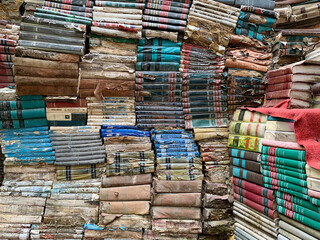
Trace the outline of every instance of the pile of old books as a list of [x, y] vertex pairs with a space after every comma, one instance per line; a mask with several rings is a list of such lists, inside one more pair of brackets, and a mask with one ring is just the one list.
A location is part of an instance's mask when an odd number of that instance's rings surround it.
[[[151, 229], [150, 215], [149, 211], [151, 198], [151, 187], [152, 179], [151, 174], [140, 174], [142, 175], [126, 176], [116, 176], [108, 178], [104, 178], [100, 192], [100, 212], [99, 225], [104, 226], [107, 230], [120, 228], [122, 231], [121, 239], [142, 239], [142, 235], [143, 229]], [[114, 230], [114, 233], [107, 237], [113, 239], [117, 239], [118, 232]], [[104, 232], [98, 230], [92, 237], [97, 237]], [[135, 238], [131, 235], [135, 233]]]
[[229, 169], [229, 164], [230, 162], [228, 152], [228, 138], [229, 134], [227, 128], [194, 128], [195, 140], [200, 148], [200, 155], [204, 164], [205, 184], [203, 191], [204, 196], [203, 209], [203, 219], [204, 223], [203, 228], [204, 239], [208, 239], [211, 235], [218, 236], [224, 236], [231, 235], [234, 229], [234, 223], [232, 219], [231, 200], [230, 193], [231, 195], [231, 185]]
[[69, 98], [58, 99], [46, 98], [46, 115], [48, 122], [48, 126], [81, 126], [86, 125], [87, 119], [87, 103], [85, 99]]
[[225, 127], [228, 125], [227, 90], [227, 86], [221, 74], [224, 68], [224, 58], [214, 53], [209, 49], [198, 47], [188, 44], [184, 44], [182, 48], [180, 67], [180, 71], [183, 71], [183, 103], [185, 118], [185, 125], [187, 129], [202, 127]]
[[88, 117], [87, 124], [93, 126], [100, 126], [105, 124], [114, 125], [119, 125], [134, 126], [136, 122], [135, 107], [135, 101], [134, 97], [105, 97], [102, 101], [97, 99], [94, 97], [88, 97], [87, 99]]
[[[308, 165], [306, 165], [304, 149], [297, 143], [294, 131], [294, 124], [293, 120], [272, 117], [268, 116], [264, 141], [262, 141], [261, 158], [262, 171], [264, 184], [267, 187], [275, 190], [274, 195], [276, 196], [277, 210], [280, 215], [279, 234], [287, 238], [292, 239], [298, 237], [304, 239], [314, 239], [318, 237], [320, 229], [319, 224], [319, 219], [320, 215], [319, 210], [320, 203], [319, 184], [317, 170], [313, 169]], [[297, 226], [291, 222], [296, 222], [300, 223], [300, 227]], [[301, 228], [301, 224], [306, 225]]]
[[262, 141], [266, 131], [267, 116], [263, 114], [246, 110], [236, 110], [233, 117], [233, 121], [230, 127], [229, 144], [231, 157], [234, 188], [234, 206], [235, 224], [236, 228], [235, 233], [240, 239], [244, 238], [258, 238], [261, 236], [266, 239], [277, 239], [277, 216], [276, 203], [272, 191], [268, 189], [265, 183], [265, 178], [262, 174], [262, 165], [260, 161], [262, 160], [261, 149]]
[[310, 108], [312, 105], [312, 95], [311, 88], [313, 84], [319, 82], [319, 77], [320, 73], [318, 64], [308, 64], [307, 62], [301, 61], [278, 69], [269, 71], [267, 75], [268, 77], [268, 86], [266, 96], [267, 101], [266, 104], [267, 107], [271, 107], [285, 100], [290, 99], [292, 108]]
[[154, 172], [154, 153], [151, 146], [150, 135], [148, 131], [142, 131], [133, 126], [103, 125], [101, 131], [101, 135], [104, 140], [105, 147], [107, 158], [107, 176], [144, 174]]
[[176, 43], [168, 40], [158, 39], [144, 39], [139, 42], [138, 51], [138, 61], [136, 67], [136, 97], [137, 105], [136, 109], [137, 117], [137, 126], [142, 128], [163, 127], [184, 127], [183, 111], [181, 102], [182, 98], [182, 78], [179, 69], [181, 42]]
[[138, 240], [143, 238], [143, 232], [140, 230], [133, 229], [122, 227], [109, 228], [92, 224], [87, 224], [84, 226], [85, 228], [84, 240], [93, 240], [114, 239], [127, 239]]
[[94, 2], [91, 0], [83, 0], [79, 1], [71, 0], [66, 1], [64, 0], [45, 0], [44, 2], [43, 0], [43, 5], [42, 9], [61, 13], [70, 15], [71, 18], [77, 16], [85, 18], [92, 18], [92, 13]]
[[147, 0], [144, 12], [143, 19], [143, 31], [144, 37], [149, 38], [162, 38], [171, 40], [176, 42], [180, 33], [184, 33], [187, 23], [187, 19], [191, 1], [187, 0], [171, 1], [165, 1]]
[[39, 226], [34, 226], [31, 231], [31, 236], [34, 236], [34, 239], [38, 239], [40, 234], [40, 240], [51, 235], [51, 238], [58, 238], [62, 236], [65, 239], [82, 239], [83, 235], [83, 225], [86, 223], [97, 223], [99, 211], [99, 193], [101, 185], [101, 179], [97, 180], [89, 179], [91, 180], [68, 181], [54, 182], [51, 197], [47, 199], [45, 212], [42, 224]]
[[19, 36], [20, 27], [16, 25], [10, 24], [6, 21], [0, 21], [0, 88], [6, 87], [9, 86], [14, 86], [13, 63], [13, 58], [15, 47], [17, 43]]
[[[179, 237], [184, 237], [184, 234], [196, 234], [201, 232], [201, 189], [203, 176], [202, 171], [201, 159], [199, 157], [199, 153], [192, 134], [181, 129], [174, 129], [170, 130], [152, 130], [152, 139], [154, 143], [156, 151], [156, 162], [157, 166], [156, 173], [157, 180], [155, 183], [155, 190], [156, 194], [153, 199], [152, 210], [152, 232], [162, 234], [168, 238]], [[175, 234], [182, 234], [181, 236], [173, 235]]]
[[57, 180], [66, 180], [93, 179], [100, 178], [105, 171], [105, 153], [100, 136], [100, 127], [88, 126], [81, 126], [77, 127], [50, 127], [50, 139], [55, 153], [56, 161], [55, 161], [57, 176]]

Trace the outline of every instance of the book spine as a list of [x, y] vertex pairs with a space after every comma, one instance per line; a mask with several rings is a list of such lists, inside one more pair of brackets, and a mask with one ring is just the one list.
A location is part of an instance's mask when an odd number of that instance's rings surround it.
[[266, 96], [268, 100], [269, 99], [275, 99], [286, 98], [290, 98], [290, 89], [285, 89], [287, 90], [283, 90], [271, 92], [267, 92]]
[[176, 42], [176, 43], [169, 40], [158, 38], [146, 39], [148, 38], [144, 38], [140, 40], [138, 45], [141, 46], [147, 45], [154, 46], [172, 47], [181, 47], [181, 42]]
[[[143, 18], [144, 21], [156, 22], [164, 24], [178, 25], [182, 25], [183, 26], [187, 25], [187, 22], [185, 20], [173, 19], [160, 17], [154, 16], [144, 15]], [[177, 29], [179, 29], [178, 27]], [[167, 30], [169, 30], [168, 28]]]
[[185, 28], [186, 27], [177, 26], [166, 24], [150, 22], [143, 22], [142, 25], [144, 28], [153, 28], [162, 30], [167, 31], [173, 31], [184, 32]]
[[264, 161], [261, 161], [262, 167], [266, 169], [268, 169], [265, 167], [270, 167], [275, 168], [287, 170], [301, 174], [305, 174], [305, 169], [302, 169], [290, 167], [283, 165], [272, 163]]
[[45, 118], [40, 118], [38, 119], [32, 119], [16, 120], [12, 120], [0, 121], [0, 129], [4, 129], [21, 128], [35, 127], [42, 126], [47, 126], [47, 119]]
[[149, 53], [140, 53], [138, 54], [137, 55], [137, 59], [138, 61], [147, 62], [179, 62], [180, 60], [180, 56], [176, 55], [167, 54]]
[[319, 221], [319, 213], [311, 210], [302, 206], [296, 204], [289, 201], [284, 200], [277, 198], [276, 201], [278, 205], [286, 208], [287, 209], [303, 215], [304, 216], [308, 217], [316, 221]]
[[189, 3], [183, 3], [183, 1], [179, 2], [168, 0], [169, 1], [163, 0], [152, 0], [147, 2], [160, 5], [166, 5], [174, 7], [187, 8], [191, 7], [190, 6]]
[[298, 172], [292, 171], [285, 169], [283, 169], [278, 167], [274, 167], [268, 166], [263, 165], [262, 167], [263, 169], [277, 173], [284, 174], [284, 175], [288, 175], [288, 176], [300, 179], [306, 180], [306, 174], [305, 174]]
[[[280, 76], [278, 77], [285, 75], [292, 74], [292, 68], [290, 67], [286, 67], [288, 68], [282, 68], [275, 70], [268, 71], [267, 75], [268, 79], [277, 77]], [[268, 82], [269, 84], [273, 84], [272, 80], [271, 82], [272, 83]], [[279, 81], [278, 81], [274, 83], [279, 83]], [[284, 82], [288, 82], [286, 81], [288, 80], [284, 81]], [[285, 78], [289, 78], [288, 79], [290, 78], [286, 77]], [[283, 80], [284, 77], [282, 78]], [[291, 76], [290, 77], [291, 79]]]
[[274, 219], [275, 217], [275, 210], [270, 209], [259, 204], [244, 197], [240, 196], [240, 195], [235, 193], [234, 196], [234, 197], [237, 201], [241, 202], [250, 207], [251, 207], [259, 212], [263, 213], [264, 214], [269, 217]]
[[54, 2], [45, 1], [43, 5], [45, 7], [49, 7], [61, 9], [65, 10], [74, 11], [90, 13], [92, 12], [92, 8], [88, 7], [82, 7], [73, 5], [65, 4], [58, 3]]
[[106, 7], [114, 7], [125, 8], [129, 8], [144, 9], [145, 5], [144, 3], [136, 3], [118, 2], [114, 2], [102, 1], [98, 1], [96, 0], [95, 2], [95, 6]]
[[45, 118], [45, 110], [44, 108], [41, 108], [37, 109], [31, 109], [23, 110], [5, 111], [0, 111], [0, 119], [5, 120], [21, 119], [40, 118]]
[[233, 134], [246, 135], [259, 137], [263, 138], [266, 126], [266, 124], [260, 123], [254, 123], [236, 122], [232, 122], [229, 129], [229, 132]]
[[247, 181], [234, 177], [233, 178], [233, 183], [237, 186], [247, 190], [256, 194], [260, 195], [269, 199], [273, 199], [273, 192], [275, 192], [271, 190]]
[[308, 194], [308, 189], [304, 187], [299, 186], [291, 183], [285, 182], [281, 180], [278, 180], [273, 178], [265, 177], [264, 175], [263, 180], [264, 184], [272, 184], [270, 185], [283, 188], [287, 188], [291, 190], [299, 192], [303, 194]]
[[275, 208], [275, 200], [271, 200], [258, 195], [246, 190], [241, 188], [237, 186], [234, 186], [233, 188], [235, 193], [241, 196], [257, 203], [261, 205], [269, 208], [274, 210]]
[[86, 99], [78, 99], [77, 102], [74, 103], [70, 102], [46, 102], [46, 107], [49, 108], [64, 108], [81, 107], [87, 107], [87, 103]]
[[282, 90], [287, 89], [291, 89], [292, 83], [293, 82], [284, 82], [286, 83], [272, 84], [268, 84], [267, 88], [267, 92], [273, 92]]
[[248, 171], [247, 170], [235, 167], [232, 167], [232, 175], [238, 178], [241, 178], [246, 180], [257, 184], [262, 186], [263, 184], [263, 176], [260, 174], [254, 172]]
[[246, 136], [236, 135], [230, 134], [228, 141], [228, 146], [231, 147], [240, 148], [240, 149], [252, 151], [259, 152], [261, 147], [261, 138], [250, 136]]
[[229, 150], [229, 156], [230, 156], [246, 159], [256, 161], [260, 161], [260, 153], [253, 152], [242, 150], [231, 148]]
[[13, 69], [0, 69], [0, 75], [3, 76], [13, 76]]
[[0, 46], [0, 54], [5, 54], [14, 55], [15, 47], [7, 46]]
[[179, 63], [171, 62], [138, 62], [136, 65], [136, 70], [139, 71], [167, 71], [165, 70], [174, 71], [178, 71], [179, 69]]
[[306, 180], [298, 179], [297, 178], [288, 176], [283, 174], [279, 174], [279, 173], [266, 170], [262, 170], [262, 174], [265, 176], [276, 179], [284, 181], [290, 183], [292, 183], [299, 186], [306, 187], [307, 187], [307, 182]]
[[3, 62], [12, 62], [13, 60], [12, 55], [6, 54], [0, 54], [0, 61]]
[[261, 152], [264, 154], [269, 155], [285, 158], [302, 161], [306, 160], [305, 159], [305, 151], [291, 149], [279, 148], [266, 146], [262, 146]]
[[155, 4], [151, 2], [150, 2], [146, 4], [146, 8], [160, 10], [160, 11], [175, 12], [184, 14], [188, 14], [189, 10], [188, 8], [175, 7], [167, 5], [159, 4]]
[[75, 5], [80, 6], [89, 7], [89, 8], [93, 7], [93, 1], [87, 0], [52, 0], [50, 1], [55, 2], [63, 4]]
[[261, 155], [261, 159], [262, 161], [266, 161], [272, 163], [274, 163], [290, 167], [294, 168], [305, 169], [305, 165], [306, 163], [302, 161], [293, 160], [285, 158], [278, 157], [262, 154]]
[[230, 160], [234, 166], [236, 166], [244, 168], [248, 170], [249, 170], [260, 173], [261, 172], [260, 168], [260, 164], [257, 162], [244, 159], [234, 158], [235, 157], [230, 157]]
[[199, 113], [203, 113], [218, 112], [218, 113], [225, 112], [227, 111], [227, 107], [205, 107], [197, 108], [193, 107], [195, 108], [187, 108], [183, 109], [184, 113], [187, 114]]
[[181, 56], [180, 55], [180, 47], [167, 47], [149, 46], [138, 46], [138, 53], [148, 53], [165, 54], [172, 54]]
[[186, 20], [187, 20], [188, 16], [187, 14], [183, 14], [174, 12], [162, 11], [151, 9], [145, 9], [144, 14], [149, 15], [164, 17], [177, 19]]
[[76, 11], [72, 11], [61, 9], [54, 8], [48, 7], [44, 7], [43, 5], [42, 9], [49, 11], [59, 12], [60, 13], [72, 15], [77, 16], [88, 18], [92, 18], [92, 13], [80, 12]]

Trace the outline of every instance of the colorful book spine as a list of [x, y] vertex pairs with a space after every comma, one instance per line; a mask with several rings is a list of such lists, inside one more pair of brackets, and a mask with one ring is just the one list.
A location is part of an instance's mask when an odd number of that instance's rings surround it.
[[51, 1], [60, 3], [64, 4], [75, 5], [89, 7], [93, 7], [93, 1], [87, 0], [51, 0]]
[[264, 184], [263, 184], [265, 187], [265, 184], [271, 184], [273, 186], [284, 188], [291, 189], [291, 190], [299, 192], [304, 194], [308, 194], [308, 189], [304, 187], [296, 185], [292, 183], [287, 182], [264, 176], [263, 179]]
[[56, 8], [61, 9], [74, 11], [83, 12], [91, 13], [92, 12], [92, 8], [88, 7], [82, 7], [73, 5], [57, 3], [55, 2], [44, 1], [44, 2], [43, 6], [48, 7]]
[[116, 2], [102, 1], [98, 1], [96, 0], [95, 2], [95, 6], [106, 7], [112, 7], [125, 8], [129, 8], [144, 9], [145, 5], [144, 3], [136, 3], [120, 2]]
[[177, 19], [187, 20], [188, 16], [188, 14], [183, 14], [174, 12], [162, 11], [151, 9], [145, 9], [144, 14], [148, 15], [152, 15], [156, 16], [172, 18]]
[[146, 3], [146, 8], [160, 10], [160, 11], [175, 12], [184, 14], [188, 14], [189, 10], [188, 8], [175, 7], [167, 5], [159, 4], [155, 4], [151, 2], [150, 1], [147, 5]]
[[235, 185], [242, 188], [254, 193], [262, 196], [272, 200], [273, 198], [274, 200], [273, 192], [275, 192], [271, 190], [247, 181], [241, 179], [236, 177], [233, 177], [233, 181], [234, 185]]
[[266, 124], [260, 123], [255, 123], [237, 122], [232, 122], [230, 125], [229, 132], [232, 134], [244, 135], [260, 137], [263, 138], [264, 136], [265, 131], [266, 127]]
[[184, 20], [173, 19], [160, 17], [154, 16], [152, 16], [144, 15], [143, 18], [144, 21], [148, 21], [162, 23], [167, 24], [180, 25], [184, 26], [187, 25], [187, 22]]
[[13, 60], [12, 55], [6, 54], [0, 54], [0, 61], [3, 62], [12, 62]]
[[285, 169], [280, 168], [279, 166], [275, 167], [274, 167], [263, 165], [262, 167], [263, 169], [277, 173], [278, 173], [290, 176], [292, 177], [301, 179], [306, 180], [307, 175], [301, 172], [298, 172]]
[[15, 47], [7, 46], [2, 46], [4, 45], [0, 46], [0, 54], [5, 54], [14, 55]]
[[141, 53], [137, 54], [137, 59], [138, 61], [147, 62], [180, 62], [180, 56], [176, 55], [167, 54], [149, 53]]
[[180, 42], [174, 42], [164, 39], [158, 38], [154, 38], [146, 39], [148, 38], [144, 38], [139, 41], [139, 46], [150, 45], [155, 46], [172, 47], [181, 47], [182, 45], [182, 43]]
[[272, 147], [266, 146], [262, 146], [261, 152], [264, 154], [269, 155], [285, 158], [296, 160], [304, 161], [305, 159], [305, 151], [289, 149]]
[[279, 173], [266, 170], [262, 170], [262, 174], [265, 176], [275, 179], [276, 179], [290, 183], [292, 183], [299, 186], [306, 187], [307, 187], [307, 181], [305, 180], [300, 179], [293, 177], [288, 176], [283, 174], [279, 174]]
[[[150, 46], [138, 46], [138, 53], [148, 53], [165, 54], [172, 54], [181, 56], [180, 55], [180, 47], [168, 47]], [[160, 72], [159, 74], [161, 74]]]
[[[64, 14], [66, 14], [75, 16], [88, 18], [92, 18], [92, 13], [80, 12], [76, 11], [72, 11], [63, 9], [59, 9], [50, 7], [44, 7], [43, 5], [42, 10], [44, 10], [58, 12]], [[38, 9], [37, 11], [39, 11]]]
[[248, 170], [260, 173], [261, 171], [261, 167], [260, 163], [256, 162], [257, 161], [252, 161], [244, 159], [237, 158], [231, 157], [230, 158], [230, 163], [231, 161], [233, 165], [236, 166], [244, 168]]
[[21, 119], [40, 118], [44, 118], [46, 117], [45, 108], [38, 108], [36, 109], [30, 109], [20, 110], [4, 111], [0, 111], [0, 119], [3, 120], [8, 120]]
[[173, 71], [178, 71], [179, 69], [179, 63], [173, 62], [137, 62], [136, 66], [136, 70], [141, 71], [168, 71], [166, 70]]
[[233, 157], [236, 157], [246, 159], [257, 161], [260, 161], [260, 155], [262, 154], [255, 152], [253, 152], [242, 150], [231, 148], [229, 148], [229, 155]]
[[242, 110], [238, 109], [234, 112], [233, 119], [233, 121], [248, 122], [265, 123], [266, 123], [267, 119], [267, 115], [262, 114], [258, 112], [252, 112], [247, 110], [241, 109]]
[[248, 181], [258, 184], [262, 186], [264, 182], [263, 181], [264, 177], [260, 174], [254, 172], [239, 168], [233, 166], [232, 169], [232, 174], [234, 177], [241, 178]]
[[41, 108], [45, 108], [45, 102], [42, 100], [34, 100], [32, 101], [0, 101], [0, 111], [11, 110], [26, 109]]
[[145, 28], [154, 28], [167, 31], [175, 31], [184, 32], [185, 28], [186, 27], [172, 25], [159, 23], [153, 22], [143, 22], [142, 25]]
[[285, 158], [277, 157], [264, 154], [261, 154], [261, 161], [265, 161], [271, 163], [278, 164], [294, 168], [305, 169], [306, 162], [302, 161], [293, 160]]
[[47, 126], [47, 119], [45, 118], [40, 118], [38, 119], [33, 119], [15, 120], [10, 120], [0, 121], [0, 129], [4, 129], [19, 128], [24, 128], [42, 126]]
[[261, 146], [261, 138], [257, 137], [250, 136], [246, 136], [230, 134], [229, 137], [228, 141], [228, 145], [229, 147], [233, 147], [251, 151], [260, 152]]

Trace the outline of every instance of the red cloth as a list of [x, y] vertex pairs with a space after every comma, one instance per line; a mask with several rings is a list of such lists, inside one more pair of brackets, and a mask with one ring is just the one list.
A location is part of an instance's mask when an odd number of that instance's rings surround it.
[[306, 162], [312, 167], [320, 170], [320, 109], [287, 109], [288, 105], [290, 105], [290, 100], [288, 101], [284, 101], [280, 103], [275, 107], [269, 108], [245, 108], [251, 111], [254, 111], [266, 114], [275, 117], [290, 119], [294, 120], [295, 134], [297, 142], [301, 145], [306, 149]]

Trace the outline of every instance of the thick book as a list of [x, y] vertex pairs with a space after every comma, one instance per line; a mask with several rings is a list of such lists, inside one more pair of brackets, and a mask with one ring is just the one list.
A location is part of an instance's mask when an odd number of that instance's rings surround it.
[[[303, 161], [305, 160], [305, 151], [299, 150], [290, 149], [273, 147], [266, 146], [262, 146], [261, 151], [261, 153], [268, 155], [279, 157], [286, 158], [294, 160], [298, 160]], [[320, 178], [320, 173], [319, 176]]]
[[244, 180], [236, 177], [233, 177], [233, 184], [237, 186], [247, 190], [256, 194], [272, 200], [273, 198], [274, 200], [273, 190], [266, 188]]
[[307, 176], [311, 178], [320, 179], [320, 170], [318, 169], [317, 169], [310, 167], [307, 163], [306, 165], [306, 172]]
[[262, 170], [262, 174], [265, 176], [276, 179], [284, 181], [290, 183], [300, 186], [305, 187], [307, 187], [307, 181], [305, 180], [293, 177], [284, 174], [276, 173], [278, 172], [274, 172], [267, 170]]
[[[303, 172], [293, 171], [285, 168], [281, 168], [280, 165], [276, 166], [261, 165], [264, 170], [272, 171], [273, 172], [282, 174], [299, 179], [307, 180], [306, 179], [306, 174], [302, 173]], [[294, 168], [293, 170], [295, 170]]]
[[236, 7], [245, 6], [252, 6], [258, 8], [266, 9], [270, 10], [274, 10], [275, 6], [275, 1], [271, 0], [262, 1], [248, 0], [235, 0], [235, 5]]
[[263, 154], [261, 154], [261, 161], [266, 161], [266, 162], [278, 164], [294, 168], [304, 169], [306, 164], [306, 162], [304, 161], [293, 160], [291, 159], [279, 157]]
[[259, 113], [260, 112], [255, 112], [243, 109], [238, 109], [234, 112], [233, 117], [233, 121], [250, 122], [262, 123], [266, 123], [267, 121], [267, 115]]
[[243, 197], [240, 195], [236, 193], [234, 193], [234, 199], [245, 204], [246, 205], [260, 212], [273, 219], [277, 217], [277, 211], [264, 206], [251, 200], [247, 198]]
[[307, 101], [312, 101], [311, 92], [299, 90], [285, 89], [286, 90], [281, 90], [277, 91], [269, 92], [266, 93], [266, 98], [268, 99], [272, 99], [289, 98], [293, 98], [302, 100]]
[[228, 146], [231, 147], [257, 152], [260, 152], [261, 146], [261, 142], [262, 138], [250, 136], [246, 136], [230, 134], [229, 137], [228, 142]]
[[266, 128], [266, 130], [279, 131], [290, 132], [294, 132], [294, 122], [290, 122], [278, 121], [275, 118], [275, 121], [267, 121]]
[[45, 108], [35, 108], [37, 109], [32, 109], [14, 110], [0, 111], [0, 119], [3, 120], [23, 119], [40, 118], [45, 118], [46, 114], [45, 113]]
[[320, 75], [320, 72], [319, 65], [308, 64], [304, 64], [304, 61], [300, 61], [283, 67], [275, 70], [268, 71], [267, 76], [269, 78], [271, 78], [283, 75], [293, 74]]
[[295, 144], [296, 140], [295, 133], [293, 132], [276, 131], [268, 130], [267, 130], [266, 129], [264, 138], [270, 140], [275, 141], [290, 142], [294, 142]]
[[232, 166], [234, 167], [230, 168], [232, 169], [232, 174], [234, 177], [241, 178], [248, 181], [262, 186], [263, 184], [263, 175], [244, 169]]
[[271, 200], [264, 197], [256, 194], [252, 192], [246, 190], [237, 186], [234, 186], [233, 188], [235, 193], [241, 196], [259, 204], [269, 208], [273, 210], [276, 209], [276, 203], [275, 199], [273, 199]]
[[10, 120], [0, 121], [0, 129], [24, 128], [33, 127], [47, 126], [47, 119], [45, 118], [39, 118], [37, 119], [33, 119], [15, 120]]
[[320, 179], [319, 179], [308, 177], [307, 180], [307, 184], [309, 189], [320, 192]]
[[260, 163], [256, 161], [252, 161], [244, 159], [237, 158], [231, 157], [230, 156], [230, 161], [233, 165], [234, 166], [241, 167], [245, 169], [259, 173], [261, 172], [261, 167]]
[[19, 100], [17, 101], [0, 101], [0, 111], [16, 110], [27, 109], [41, 108], [45, 108], [45, 102], [42, 100], [23, 101], [19, 101]]
[[229, 156], [236, 157], [240, 158], [247, 159], [255, 161], [260, 161], [260, 153], [254, 152], [243, 150], [233, 148], [229, 148], [228, 153], [229, 151]]
[[230, 124], [229, 131], [231, 134], [235, 134], [253, 136], [260, 137], [264, 137], [266, 126], [266, 124], [262, 123], [255, 123], [239, 122], [235, 122], [235, 121]]

